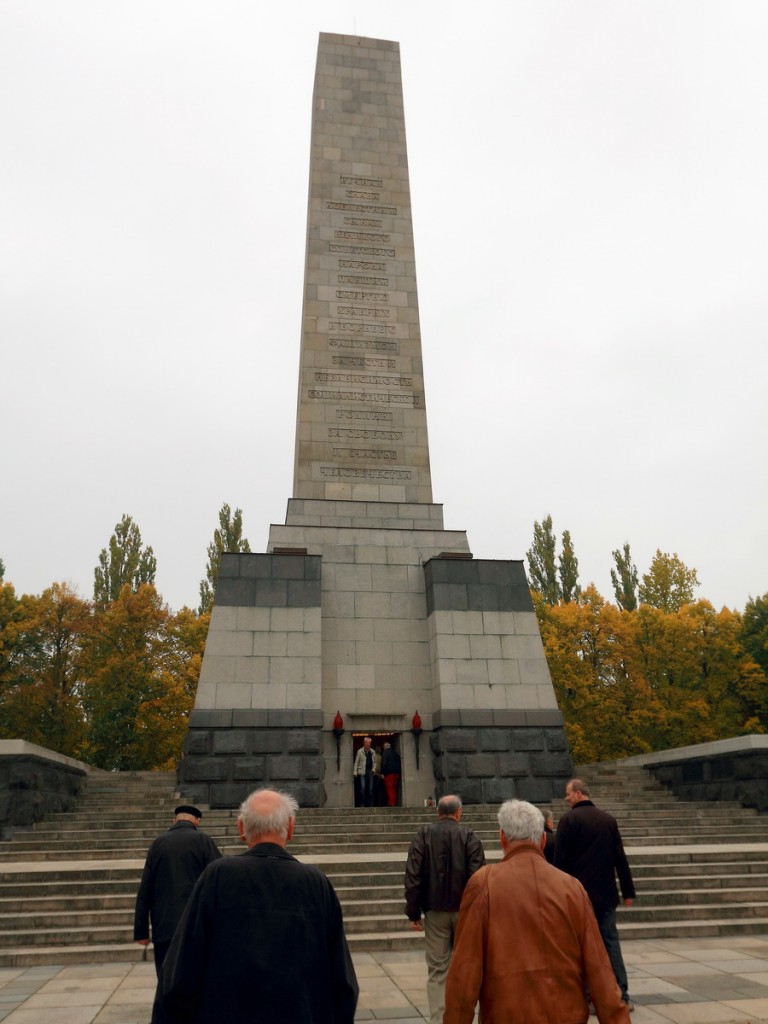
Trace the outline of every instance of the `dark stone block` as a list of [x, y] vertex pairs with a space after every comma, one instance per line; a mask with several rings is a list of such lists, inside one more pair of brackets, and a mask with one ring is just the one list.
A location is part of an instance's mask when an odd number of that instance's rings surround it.
[[194, 784], [186, 784], [182, 783], [179, 787], [180, 797], [182, 801], [196, 806], [205, 805], [209, 805], [209, 785], [204, 783]]
[[443, 777], [447, 783], [451, 780], [463, 779], [465, 775], [463, 755], [455, 754], [448, 754], [443, 757]]
[[240, 574], [240, 557], [237, 553], [223, 552], [220, 558], [218, 576], [219, 581], [229, 578], [237, 578]]
[[288, 607], [288, 585], [286, 580], [282, 580], [266, 579], [267, 580], [257, 580], [255, 586], [255, 599], [253, 603], [258, 607]]
[[264, 780], [265, 768], [265, 757], [240, 757], [234, 759], [232, 775], [234, 781], [246, 781], [261, 782]]
[[285, 730], [275, 729], [265, 729], [252, 732], [249, 737], [250, 754], [278, 754], [283, 752], [285, 748], [286, 738]]
[[433, 773], [435, 780], [441, 780], [444, 778], [443, 763], [443, 757], [433, 757], [432, 762]]
[[704, 776], [703, 771], [703, 762], [699, 761], [694, 761], [690, 762], [684, 762], [682, 766], [682, 781], [687, 784], [701, 782]]
[[493, 724], [492, 711], [483, 709], [467, 709], [459, 711], [461, 726], [474, 728], [479, 727], [489, 726]]
[[440, 796], [455, 792], [461, 797], [462, 803], [467, 805], [483, 803], [483, 782], [479, 779], [474, 779], [470, 780], [465, 778], [456, 784], [450, 784], [450, 788], [443, 788], [439, 794]]
[[246, 738], [247, 734], [245, 730], [240, 730], [230, 729], [228, 730], [219, 730], [213, 732], [213, 750], [214, 754], [224, 754], [231, 753], [238, 754], [246, 752]]
[[322, 556], [311, 555], [304, 558], [304, 571], [305, 579], [312, 580], [320, 580], [322, 573]]
[[260, 579], [268, 579], [272, 577], [272, 559], [270, 555], [262, 553], [249, 553], [240, 556], [240, 577], [255, 580]]
[[480, 728], [478, 731], [478, 743], [480, 751], [508, 751], [510, 748], [510, 735], [507, 730], [495, 728]]
[[499, 594], [499, 588], [486, 584], [469, 584], [467, 587], [467, 606], [469, 610], [476, 611], [496, 611], [500, 610]]
[[211, 748], [211, 734], [209, 730], [190, 730], [187, 735], [185, 740], [184, 749], [186, 755], [206, 755], [210, 754]]
[[303, 768], [304, 778], [309, 781], [318, 781], [324, 779], [325, 769], [325, 764], [324, 759], [320, 756], [317, 757], [305, 756], [303, 760]]
[[512, 567], [520, 564], [501, 560], [477, 560], [478, 572], [477, 576], [478, 582], [504, 588], [520, 580], [515, 580], [515, 574]]
[[529, 772], [529, 759], [527, 755], [523, 754], [507, 754], [501, 753], [498, 757], [499, 775], [503, 777], [520, 777], [527, 776]]
[[223, 781], [228, 778], [229, 759], [223, 757], [219, 758], [194, 756], [182, 759], [180, 767], [181, 777], [184, 782], [213, 782]]
[[266, 727], [268, 723], [268, 712], [265, 710], [249, 709], [234, 709], [232, 712], [232, 726], [249, 729], [261, 727]]
[[302, 712], [302, 723], [305, 727], [318, 728], [322, 728], [323, 724], [323, 712], [319, 709], [307, 709]]
[[286, 756], [270, 756], [268, 759], [268, 778], [273, 781], [288, 780], [301, 780], [301, 758], [297, 756]]
[[246, 782], [233, 782], [231, 783], [216, 783], [211, 785], [209, 791], [209, 803], [212, 808], [238, 808], [252, 790]]
[[268, 722], [270, 727], [292, 728], [303, 727], [305, 723], [304, 718], [304, 712], [300, 710], [275, 709], [268, 712]]
[[526, 726], [527, 722], [525, 710], [514, 710], [498, 709], [493, 711], [493, 722], [495, 726], [513, 727]]
[[468, 754], [465, 759], [465, 771], [467, 776], [471, 778], [482, 777], [492, 777], [497, 775], [497, 760], [495, 754]]
[[190, 715], [189, 724], [189, 729], [210, 728], [229, 728], [232, 724], [232, 710], [193, 710]]
[[517, 585], [504, 588], [499, 590], [499, 611], [527, 612], [534, 610], [532, 599], [527, 585]]
[[288, 791], [292, 791], [292, 795], [295, 797], [300, 807], [315, 807], [319, 808], [324, 806], [327, 800], [327, 796], [323, 782], [314, 783], [310, 782], [306, 782], [297, 786], [289, 787], [291, 786], [283, 787]]
[[309, 729], [303, 729], [301, 730], [289, 730], [286, 735], [286, 750], [289, 754], [294, 753], [317, 754], [322, 753], [322, 736], [319, 730]]
[[537, 710], [530, 709], [525, 712], [527, 725], [531, 727], [540, 727], [544, 728], [551, 727], [562, 727], [564, 723], [563, 717], [561, 712], [557, 710]]
[[459, 711], [454, 709], [447, 710], [443, 709], [434, 713], [433, 718], [433, 726], [436, 729], [461, 725], [461, 716]]
[[545, 748], [544, 730], [536, 728], [516, 728], [512, 730], [512, 749], [515, 751], [543, 751]]
[[305, 578], [305, 560], [306, 556], [296, 555], [287, 555], [271, 554], [272, 568], [271, 575], [273, 579], [302, 580]]
[[518, 780], [517, 785], [518, 798], [533, 803], [544, 804], [548, 804], [552, 801], [554, 794], [551, 780], [546, 778], [528, 778]]
[[214, 605], [220, 607], [234, 606], [239, 607], [249, 607], [254, 605], [256, 592], [255, 582], [251, 580], [238, 578], [234, 579], [228, 579], [219, 577], [216, 587], [214, 601]]
[[709, 777], [714, 781], [734, 778], [735, 772], [735, 767], [733, 759], [729, 758], [714, 758], [709, 763]]
[[448, 582], [449, 562], [444, 559], [433, 558], [427, 561], [424, 566], [425, 580], [426, 586], [429, 587], [435, 583]]
[[321, 584], [319, 580], [300, 580], [287, 580], [287, 606], [293, 608], [307, 608], [320, 607], [321, 599]]
[[569, 748], [566, 735], [564, 729], [545, 729], [544, 733], [545, 737], [546, 746], [549, 751], [554, 753], [567, 752]]
[[427, 614], [440, 610], [465, 610], [469, 609], [466, 585], [450, 583], [436, 583], [427, 592]]
[[477, 733], [472, 729], [460, 729], [448, 729], [443, 731], [443, 736], [444, 750], [447, 752], [475, 752], [477, 749]]
[[567, 779], [571, 777], [573, 772], [573, 765], [570, 756], [566, 753], [557, 754], [547, 753], [533, 753], [531, 759], [531, 774], [536, 777], [558, 777]]
[[517, 789], [517, 783], [510, 779], [484, 778], [482, 784], [483, 803], [499, 805], [505, 801], [516, 797]]

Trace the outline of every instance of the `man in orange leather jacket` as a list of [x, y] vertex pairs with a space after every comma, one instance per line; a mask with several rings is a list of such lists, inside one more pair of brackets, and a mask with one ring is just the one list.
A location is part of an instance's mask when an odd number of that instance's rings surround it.
[[539, 810], [527, 802], [512, 800], [503, 803], [498, 815], [503, 860], [480, 869], [469, 881], [462, 900], [453, 956], [447, 979], [444, 1024], [472, 1024], [475, 1007], [479, 1000], [482, 1024], [586, 1024], [589, 1017], [588, 991], [601, 1024], [630, 1024], [629, 1010], [624, 1003], [600, 935], [589, 898], [579, 881], [548, 864], [543, 855], [544, 818]]

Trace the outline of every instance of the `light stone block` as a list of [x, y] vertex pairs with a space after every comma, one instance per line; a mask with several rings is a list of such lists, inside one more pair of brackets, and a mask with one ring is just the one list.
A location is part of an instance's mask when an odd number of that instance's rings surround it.
[[297, 632], [303, 632], [305, 627], [304, 608], [272, 608], [270, 618], [270, 627], [272, 631]]
[[436, 639], [437, 647], [440, 658], [467, 659], [471, 658], [470, 641], [469, 636], [455, 635], [439, 635]]
[[206, 683], [201, 681], [198, 685], [195, 703], [195, 708], [208, 710], [217, 708], [216, 700], [217, 684], [213, 683]]
[[337, 686], [342, 689], [353, 689], [357, 687], [364, 689], [370, 689], [374, 687], [375, 683], [375, 670], [373, 664], [365, 665], [362, 664], [352, 665], [337, 664], [337, 669], [336, 674], [337, 682]]
[[501, 640], [499, 636], [484, 635], [484, 636], [473, 635], [468, 638], [469, 640], [470, 657], [474, 659], [497, 659], [501, 657]]
[[504, 658], [496, 660], [488, 659], [488, 674], [489, 682], [493, 685], [518, 686], [520, 682], [519, 666], [517, 661]]
[[441, 687], [440, 693], [440, 707], [446, 709], [453, 709], [472, 708], [475, 706], [474, 701], [474, 687], [471, 685], [449, 685]]
[[216, 606], [215, 603], [211, 615], [209, 629], [209, 633], [237, 629], [237, 615], [239, 608], [232, 606]]
[[319, 683], [306, 684], [290, 683], [286, 687], [286, 707], [290, 709], [319, 709], [321, 706], [321, 687]]
[[321, 649], [321, 640], [318, 634], [291, 633], [287, 635], [287, 648], [286, 652], [288, 656], [305, 658], [310, 657], [319, 657]]
[[237, 632], [239, 631], [213, 632], [209, 631], [208, 638], [206, 644], [205, 655], [238, 656], [250, 656], [253, 652], [253, 635], [250, 631]]
[[[454, 634], [454, 614], [451, 611], [440, 610], [433, 612], [429, 618], [430, 624], [436, 633], [450, 635]], [[459, 628], [458, 631], [460, 634], [474, 632], [474, 630]]]
[[486, 628], [484, 624], [484, 613], [476, 611], [465, 611], [460, 610], [449, 612], [442, 611], [434, 613], [433, 618], [440, 618], [441, 622], [443, 617], [450, 618], [452, 628], [442, 628], [441, 632], [454, 632], [460, 634], [482, 634], [486, 632], [491, 633], [494, 631]]
[[217, 686], [216, 701], [216, 708], [223, 709], [242, 709], [251, 707], [251, 700], [252, 686], [247, 683], [222, 683]]
[[234, 682], [254, 684], [269, 682], [269, 657], [241, 657], [234, 660]]
[[304, 680], [304, 658], [277, 657], [270, 659], [270, 683], [302, 683]]
[[200, 676], [201, 685], [205, 683], [231, 682], [235, 680], [235, 670], [236, 658], [225, 655], [217, 655], [209, 654], [207, 648]]
[[487, 685], [489, 681], [487, 661], [475, 661], [463, 660], [456, 662], [456, 673], [457, 683], [462, 684], [472, 684], [474, 685], [483, 684]]
[[268, 631], [270, 628], [270, 609], [261, 607], [237, 607], [237, 629], [247, 631]]
[[511, 709], [517, 710], [540, 709], [540, 695], [538, 686], [525, 685], [521, 685], [514, 688], [509, 688], [507, 696], [508, 706]]
[[547, 663], [545, 659], [539, 659], [537, 660], [519, 660], [519, 665], [521, 685], [531, 685], [551, 688], [551, 680]]
[[514, 612], [515, 633], [522, 635], [526, 634], [539, 635], [540, 633], [538, 622], [535, 612]]

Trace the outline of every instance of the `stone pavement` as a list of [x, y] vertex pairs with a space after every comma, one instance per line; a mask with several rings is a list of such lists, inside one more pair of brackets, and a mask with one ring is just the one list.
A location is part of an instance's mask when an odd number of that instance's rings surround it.
[[[768, 1024], [768, 935], [702, 939], [639, 940], [622, 943], [630, 977], [630, 990], [637, 1006], [632, 1024]], [[155, 985], [155, 972], [151, 961], [83, 966], [59, 966], [0, 969], [0, 1020], [8, 1024], [148, 1024]], [[395, 1021], [399, 1024], [421, 1024], [426, 1014], [425, 984], [426, 970], [421, 952], [355, 953], [354, 959], [361, 990], [357, 1021]]]

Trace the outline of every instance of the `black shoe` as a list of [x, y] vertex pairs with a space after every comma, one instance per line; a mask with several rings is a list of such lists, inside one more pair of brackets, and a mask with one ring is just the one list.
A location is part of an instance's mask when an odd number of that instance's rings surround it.
[[629, 1012], [634, 1012], [635, 1008], [634, 1003], [627, 997], [622, 999], [622, 1002], [626, 1005]]

